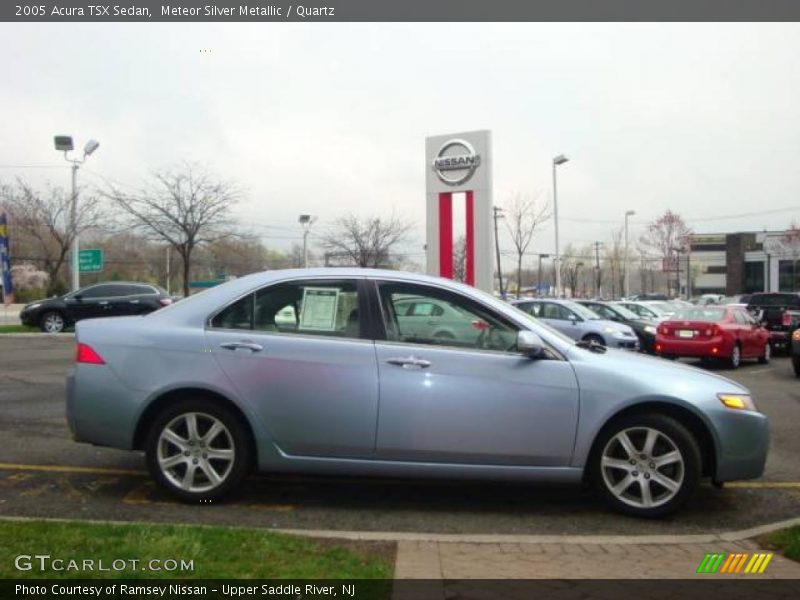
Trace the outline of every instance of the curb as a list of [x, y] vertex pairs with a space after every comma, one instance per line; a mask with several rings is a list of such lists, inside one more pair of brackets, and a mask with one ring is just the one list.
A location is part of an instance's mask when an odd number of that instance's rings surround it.
[[[326, 530], [310, 530], [263, 528], [265, 531], [302, 537], [367, 541], [454, 543], [489, 544], [509, 543], [516, 544], [596, 544], [641, 545], [710, 544], [722, 542], [733, 542], [746, 540], [789, 527], [800, 526], [800, 517], [793, 518], [742, 530], [708, 534], [623, 536], [617, 535], [505, 535], [483, 534], [440, 534], [397, 532], [369, 532]], [[217, 527], [231, 529], [261, 529], [256, 527], [227, 526], [223, 525], [104, 520], [0, 516], [0, 522], [27, 522], [82, 523], [112, 525], [169, 525], [179, 527]]]

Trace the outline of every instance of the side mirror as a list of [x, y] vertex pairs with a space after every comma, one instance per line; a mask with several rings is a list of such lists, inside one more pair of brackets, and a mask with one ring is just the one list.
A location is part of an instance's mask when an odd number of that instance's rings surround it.
[[578, 321], [578, 317], [574, 314], [570, 314], [568, 317], [569, 321], [570, 321], [574, 324]]
[[530, 358], [538, 358], [544, 353], [545, 345], [541, 338], [534, 332], [527, 330], [518, 331], [517, 340], [517, 348], [518, 352]]

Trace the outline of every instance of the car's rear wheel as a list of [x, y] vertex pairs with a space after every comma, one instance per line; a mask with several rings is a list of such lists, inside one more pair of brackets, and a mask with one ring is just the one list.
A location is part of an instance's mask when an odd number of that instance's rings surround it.
[[66, 323], [63, 315], [57, 311], [46, 311], [41, 317], [39, 322], [41, 331], [48, 333], [61, 333], [65, 329]]
[[252, 450], [247, 428], [238, 415], [218, 402], [203, 398], [195, 400], [182, 400], [168, 407], [155, 419], [149, 433], [146, 445], [147, 464], [151, 474], [158, 484], [180, 499], [190, 502], [206, 501], [220, 498], [235, 488], [249, 472], [252, 459]]
[[659, 517], [675, 511], [687, 501], [698, 485], [701, 472], [701, 454], [697, 442], [689, 431], [678, 421], [661, 413], [625, 416], [603, 430], [593, 451], [590, 475], [593, 482], [608, 503], [615, 509], [628, 514], [641, 517]]
[[759, 363], [764, 364], [769, 364], [771, 357], [771, 345], [767, 342], [764, 347], [763, 354], [759, 359]]
[[728, 360], [728, 366], [732, 369], [736, 369], [740, 366], [741, 362], [741, 349], [740, 344], [736, 343], [733, 348], [731, 355]]

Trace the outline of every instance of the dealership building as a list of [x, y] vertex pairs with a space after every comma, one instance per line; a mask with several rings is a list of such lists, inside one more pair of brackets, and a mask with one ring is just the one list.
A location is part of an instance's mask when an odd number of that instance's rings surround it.
[[762, 232], [743, 232], [723, 234], [692, 234], [691, 239], [691, 252], [682, 256], [680, 272], [682, 285], [685, 280], [686, 262], [692, 277], [691, 295], [710, 293], [730, 295], [766, 291], [800, 291], [800, 239], [792, 242], [785, 231], [766, 231]]

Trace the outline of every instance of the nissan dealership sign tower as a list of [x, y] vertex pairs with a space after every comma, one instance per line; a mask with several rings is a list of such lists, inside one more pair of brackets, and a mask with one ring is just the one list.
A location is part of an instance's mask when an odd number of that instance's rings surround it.
[[491, 176], [491, 137], [489, 131], [482, 130], [426, 138], [427, 244], [427, 273], [453, 279], [454, 273], [454, 203], [463, 201], [465, 218], [466, 262], [464, 270], [464, 282], [491, 293], [493, 286], [493, 247]]

